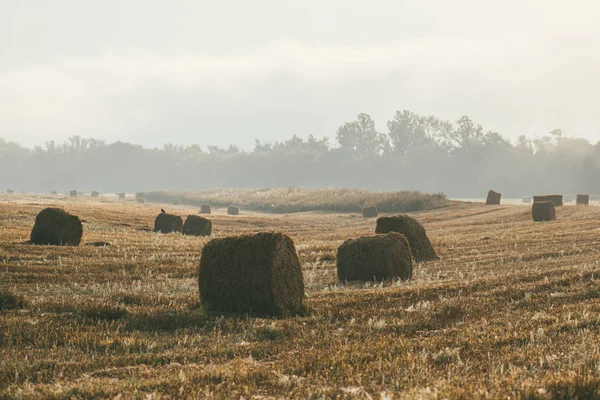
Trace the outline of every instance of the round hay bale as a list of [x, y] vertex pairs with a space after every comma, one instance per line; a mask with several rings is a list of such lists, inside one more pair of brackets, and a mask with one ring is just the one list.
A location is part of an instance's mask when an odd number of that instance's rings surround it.
[[212, 228], [212, 223], [209, 219], [195, 215], [188, 215], [185, 222], [183, 226], [182, 232], [184, 235], [203, 236], [210, 236]]
[[303, 312], [304, 285], [300, 263], [293, 240], [289, 236], [279, 233], [262, 232], [252, 235], [214, 239], [207, 243], [203, 249], [198, 274], [200, 300], [211, 310], [226, 312], [242, 312], [282, 316], [299, 314]]
[[81, 220], [76, 216], [68, 213], [62, 209], [58, 208], [46, 208], [37, 215], [34, 226], [31, 232], [30, 243], [40, 245], [50, 245], [79, 246], [83, 231]]
[[362, 216], [365, 218], [374, 218], [378, 216], [378, 210], [376, 206], [367, 206], [362, 208]]
[[124, 199], [126, 198], [126, 194], [122, 192], [120, 193], [118, 193], [118, 198], [120, 199]]
[[51, 195], [56, 195], [59, 193], [55, 190], [53, 190], [52, 192], [51, 190]]
[[590, 196], [587, 194], [577, 194], [576, 199], [576, 204], [579, 205], [589, 205]]
[[538, 222], [551, 221], [556, 219], [555, 206], [553, 202], [549, 201], [542, 201], [540, 202], [534, 202], [532, 206], [532, 217], [534, 222]]
[[486, 200], [485, 205], [500, 205], [501, 195], [501, 193], [496, 192], [493, 190], [489, 190], [487, 196]]
[[72, 197], [76, 197], [77, 195], [77, 190], [72, 190], [69, 192], [69, 196]]
[[532, 198], [530, 196], [527, 196], [523, 197], [523, 203], [528, 204], [530, 204], [532, 202]]
[[439, 258], [429, 239], [423, 226], [415, 219], [407, 215], [398, 215], [387, 217], [381, 217], [377, 220], [375, 233], [380, 234], [385, 234], [391, 232], [398, 232], [405, 236], [409, 243], [412, 255], [417, 262], [436, 260]]
[[137, 200], [137, 203], [141, 204], [145, 204], [145, 198], [139, 197], [135, 200]]
[[230, 215], [239, 215], [239, 207], [233, 206], [229, 206], [227, 210], [227, 214]]
[[562, 206], [563, 206], [563, 195], [553, 194], [555, 195], [537, 195], [533, 197], [533, 202], [535, 203], [540, 202], [549, 201], [553, 203], [555, 207]]
[[403, 234], [391, 232], [385, 235], [378, 235], [346, 240], [337, 250], [337, 274], [340, 282], [359, 280], [364, 281], [380, 281], [388, 279], [397, 279], [408, 280], [412, 278], [412, 270], [413, 264], [410, 246]]
[[12, 189], [7, 189], [6, 193], [9, 194], [14, 194], [14, 190]]
[[200, 214], [211, 214], [211, 206], [209, 205], [201, 205]]
[[179, 216], [167, 213], [159, 213], [156, 218], [153, 231], [163, 233], [178, 232], [182, 232], [182, 228], [183, 222], [182, 218]]
[[181, 203], [179, 198], [173, 198], [172, 201], [172, 205], [180, 205]]
[[92, 191], [91, 193], [91, 197], [97, 197], [99, 196], [99, 192], [97, 191]]

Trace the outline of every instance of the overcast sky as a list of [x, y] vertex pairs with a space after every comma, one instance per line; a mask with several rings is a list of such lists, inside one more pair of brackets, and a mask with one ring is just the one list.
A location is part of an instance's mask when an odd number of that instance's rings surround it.
[[256, 0], [252, 1], [116, 0], [0, 0], [0, 136], [30, 146], [75, 135], [133, 142], [156, 147], [166, 143], [228, 146], [231, 142], [250, 149], [254, 139], [283, 140], [295, 135], [335, 136], [336, 127], [363, 111], [371, 114], [382, 132], [395, 110], [405, 109], [455, 120], [466, 114], [485, 127], [514, 140], [519, 134], [541, 135], [556, 127], [597, 142], [600, 138], [600, 3], [593, 0], [503, 0], [407, 0], [373, 1], [343, 0]]

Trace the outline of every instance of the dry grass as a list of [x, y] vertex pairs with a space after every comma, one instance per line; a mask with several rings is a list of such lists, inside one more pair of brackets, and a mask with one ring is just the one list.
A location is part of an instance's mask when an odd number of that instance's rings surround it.
[[416, 191], [380, 192], [352, 189], [312, 189], [292, 188], [274, 189], [264, 188], [262, 189], [215, 189], [192, 192], [180, 192], [158, 191], [136, 193], [140, 197], [145, 197], [148, 201], [168, 203], [172, 197], [179, 197], [183, 204], [199, 206], [203, 204], [208, 204], [218, 207], [225, 207], [234, 203], [243, 210], [272, 213], [288, 213], [314, 211], [343, 212], [360, 212], [364, 205], [375, 205], [382, 212], [398, 212], [415, 211], [438, 208], [449, 204], [444, 194], [426, 194]]
[[[529, 206], [454, 205], [445, 209], [411, 214], [425, 226], [441, 260], [415, 265], [413, 281], [375, 284], [336, 285], [335, 250], [346, 238], [374, 233], [375, 223], [356, 214], [310, 213], [287, 215], [243, 214], [236, 218], [227, 217], [225, 209], [212, 210], [215, 237], [277, 229], [293, 237], [302, 263], [307, 292], [305, 317], [275, 319], [206, 313], [198, 304], [196, 274], [201, 248], [208, 238], [150, 233], [157, 207], [129, 202], [86, 198], [64, 199], [0, 195], [0, 290], [25, 297], [20, 306], [0, 310], [0, 398], [113, 398], [122, 394], [124, 398], [181, 398], [298, 397], [379, 398], [382, 394], [396, 398], [592, 398], [600, 396], [600, 264], [600, 207], [563, 207], [558, 212], [557, 221], [533, 224]], [[49, 247], [24, 245], [39, 209], [57, 205], [85, 218], [83, 242], [108, 241], [112, 247]], [[168, 206], [168, 211], [182, 215], [192, 214], [197, 207]]]

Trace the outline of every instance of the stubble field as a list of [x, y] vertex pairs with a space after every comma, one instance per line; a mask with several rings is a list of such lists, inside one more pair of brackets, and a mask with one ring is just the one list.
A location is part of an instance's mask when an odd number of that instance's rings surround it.
[[[410, 213], [424, 225], [441, 260], [415, 265], [413, 281], [376, 284], [336, 284], [335, 250], [346, 238], [374, 234], [375, 219], [365, 219], [356, 214], [306, 213], [275, 215], [243, 212], [238, 216], [227, 216], [222, 208], [213, 211], [213, 237], [270, 230], [286, 232], [294, 239], [304, 269], [306, 316], [276, 319], [206, 313], [199, 304], [196, 274], [202, 247], [210, 239], [151, 233], [152, 223], [161, 206], [184, 217], [198, 212], [195, 207], [142, 204], [106, 198], [72, 200], [23, 195], [15, 197], [0, 196], [0, 290], [24, 297], [13, 306], [0, 311], [0, 398], [332, 398], [592, 398], [600, 396], [600, 207], [561, 206], [556, 222], [532, 223], [530, 206], [493, 206], [459, 203], [438, 210]], [[85, 220], [83, 242], [107, 241], [112, 247], [58, 247], [25, 245], [37, 212], [49, 205], [60, 206]]]

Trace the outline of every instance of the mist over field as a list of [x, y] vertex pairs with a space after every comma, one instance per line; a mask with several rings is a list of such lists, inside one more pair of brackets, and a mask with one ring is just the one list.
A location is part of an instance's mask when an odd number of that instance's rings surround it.
[[447, 3], [439, 1], [318, 1], [286, 2], [264, 0], [250, 3], [232, 2], [109, 0], [99, 3], [58, 0], [51, 3], [6, 1], [0, 4], [0, 177], [5, 188], [40, 192], [69, 189], [131, 192], [152, 189], [190, 190], [221, 187], [345, 187], [387, 190], [410, 189], [445, 193], [453, 197], [482, 196], [490, 187], [512, 197], [539, 192], [600, 192], [599, 132], [600, 60], [595, 49], [600, 43], [600, 31], [595, 18], [600, 8], [593, 0], [568, 4], [556, 1], [508, 1], [497, 5], [469, 0]]

